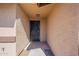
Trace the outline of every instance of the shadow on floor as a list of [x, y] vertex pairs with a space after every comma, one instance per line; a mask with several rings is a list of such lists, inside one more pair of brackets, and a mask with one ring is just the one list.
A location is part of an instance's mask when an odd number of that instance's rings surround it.
[[49, 46], [46, 42], [42, 42], [34, 41], [36, 42], [32, 42], [28, 48], [27, 50], [36, 49], [37, 48], [41, 48], [43, 52], [44, 52], [46, 56], [54, 56], [54, 55], [51, 50]]

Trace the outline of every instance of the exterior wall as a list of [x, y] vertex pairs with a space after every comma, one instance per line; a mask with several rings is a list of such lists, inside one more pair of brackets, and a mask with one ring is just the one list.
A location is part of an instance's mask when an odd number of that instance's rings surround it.
[[4, 53], [1, 49], [0, 51], [0, 55], [8, 56], [12, 55], [10, 56], [15, 55], [16, 55], [16, 20], [15, 22], [16, 16], [16, 5], [14, 4], [0, 4], [0, 49], [4, 48]]
[[78, 56], [79, 54], [79, 4], [77, 4], [77, 15], [76, 19], [77, 17], [77, 22], [78, 34]]
[[46, 35], [47, 35], [46, 32], [46, 28], [47, 30], [46, 25], [46, 19], [41, 19], [40, 22], [40, 40], [41, 42], [45, 42], [47, 38]]
[[17, 47], [17, 55], [19, 55], [22, 50], [26, 47], [29, 42], [29, 30], [30, 32], [29, 27], [29, 21], [28, 17], [24, 14], [23, 10], [17, 5], [16, 11], [17, 9], [16, 14], [17, 21], [16, 26], [16, 41], [17, 45], [16, 43]]
[[77, 25], [76, 19], [77, 21], [76, 17], [77, 15], [77, 11], [76, 6], [77, 8], [76, 4], [57, 4], [53, 7], [55, 8], [51, 11], [53, 11], [47, 21], [47, 26], [48, 26], [47, 30], [48, 34], [47, 32], [48, 38], [48, 44], [50, 45], [51, 49], [54, 53], [56, 55], [64, 56], [66, 55], [70, 56], [69, 55], [71, 56], [72, 55], [76, 56], [74, 55], [78, 55], [78, 38], [77, 34], [78, 36], [77, 31], [76, 25]]

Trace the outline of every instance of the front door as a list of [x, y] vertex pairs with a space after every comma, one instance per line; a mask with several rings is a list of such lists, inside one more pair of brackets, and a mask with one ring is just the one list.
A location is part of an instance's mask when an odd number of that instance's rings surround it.
[[40, 41], [40, 21], [30, 21], [30, 36], [32, 41]]

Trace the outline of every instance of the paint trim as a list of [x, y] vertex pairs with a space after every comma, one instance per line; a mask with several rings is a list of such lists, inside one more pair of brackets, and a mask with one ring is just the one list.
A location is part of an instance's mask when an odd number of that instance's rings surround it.
[[24, 49], [25, 50], [28, 48], [31, 43], [30, 41], [28, 44]]
[[30, 41], [25, 48], [18, 54], [18, 56], [25, 50], [28, 48], [31, 43]]
[[0, 43], [12, 43], [16, 42], [16, 37], [0, 37]]

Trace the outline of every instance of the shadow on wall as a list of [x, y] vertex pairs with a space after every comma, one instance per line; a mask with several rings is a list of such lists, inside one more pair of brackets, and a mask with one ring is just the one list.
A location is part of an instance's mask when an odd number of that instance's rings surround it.
[[0, 27], [3, 28], [1, 27], [6, 27], [10, 28], [14, 27], [15, 23], [15, 20], [2, 20], [4, 19], [0, 20]]
[[15, 4], [0, 4], [0, 27], [14, 27], [16, 16], [16, 8], [15, 10], [16, 6]]
[[27, 35], [24, 28], [22, 23], [21, 20], [22, 19], [17, 19], [16, 22], [16, 44], [17, 50], [17, 54], [18, 56], [25, 47], [26, 47], [29, 42]]
[[13, 27], [0, 27], [0, 36], [10, 36], [8, 37], [12, 36], [16, 36], [16, 21], [14, 21], [14, 23]]

